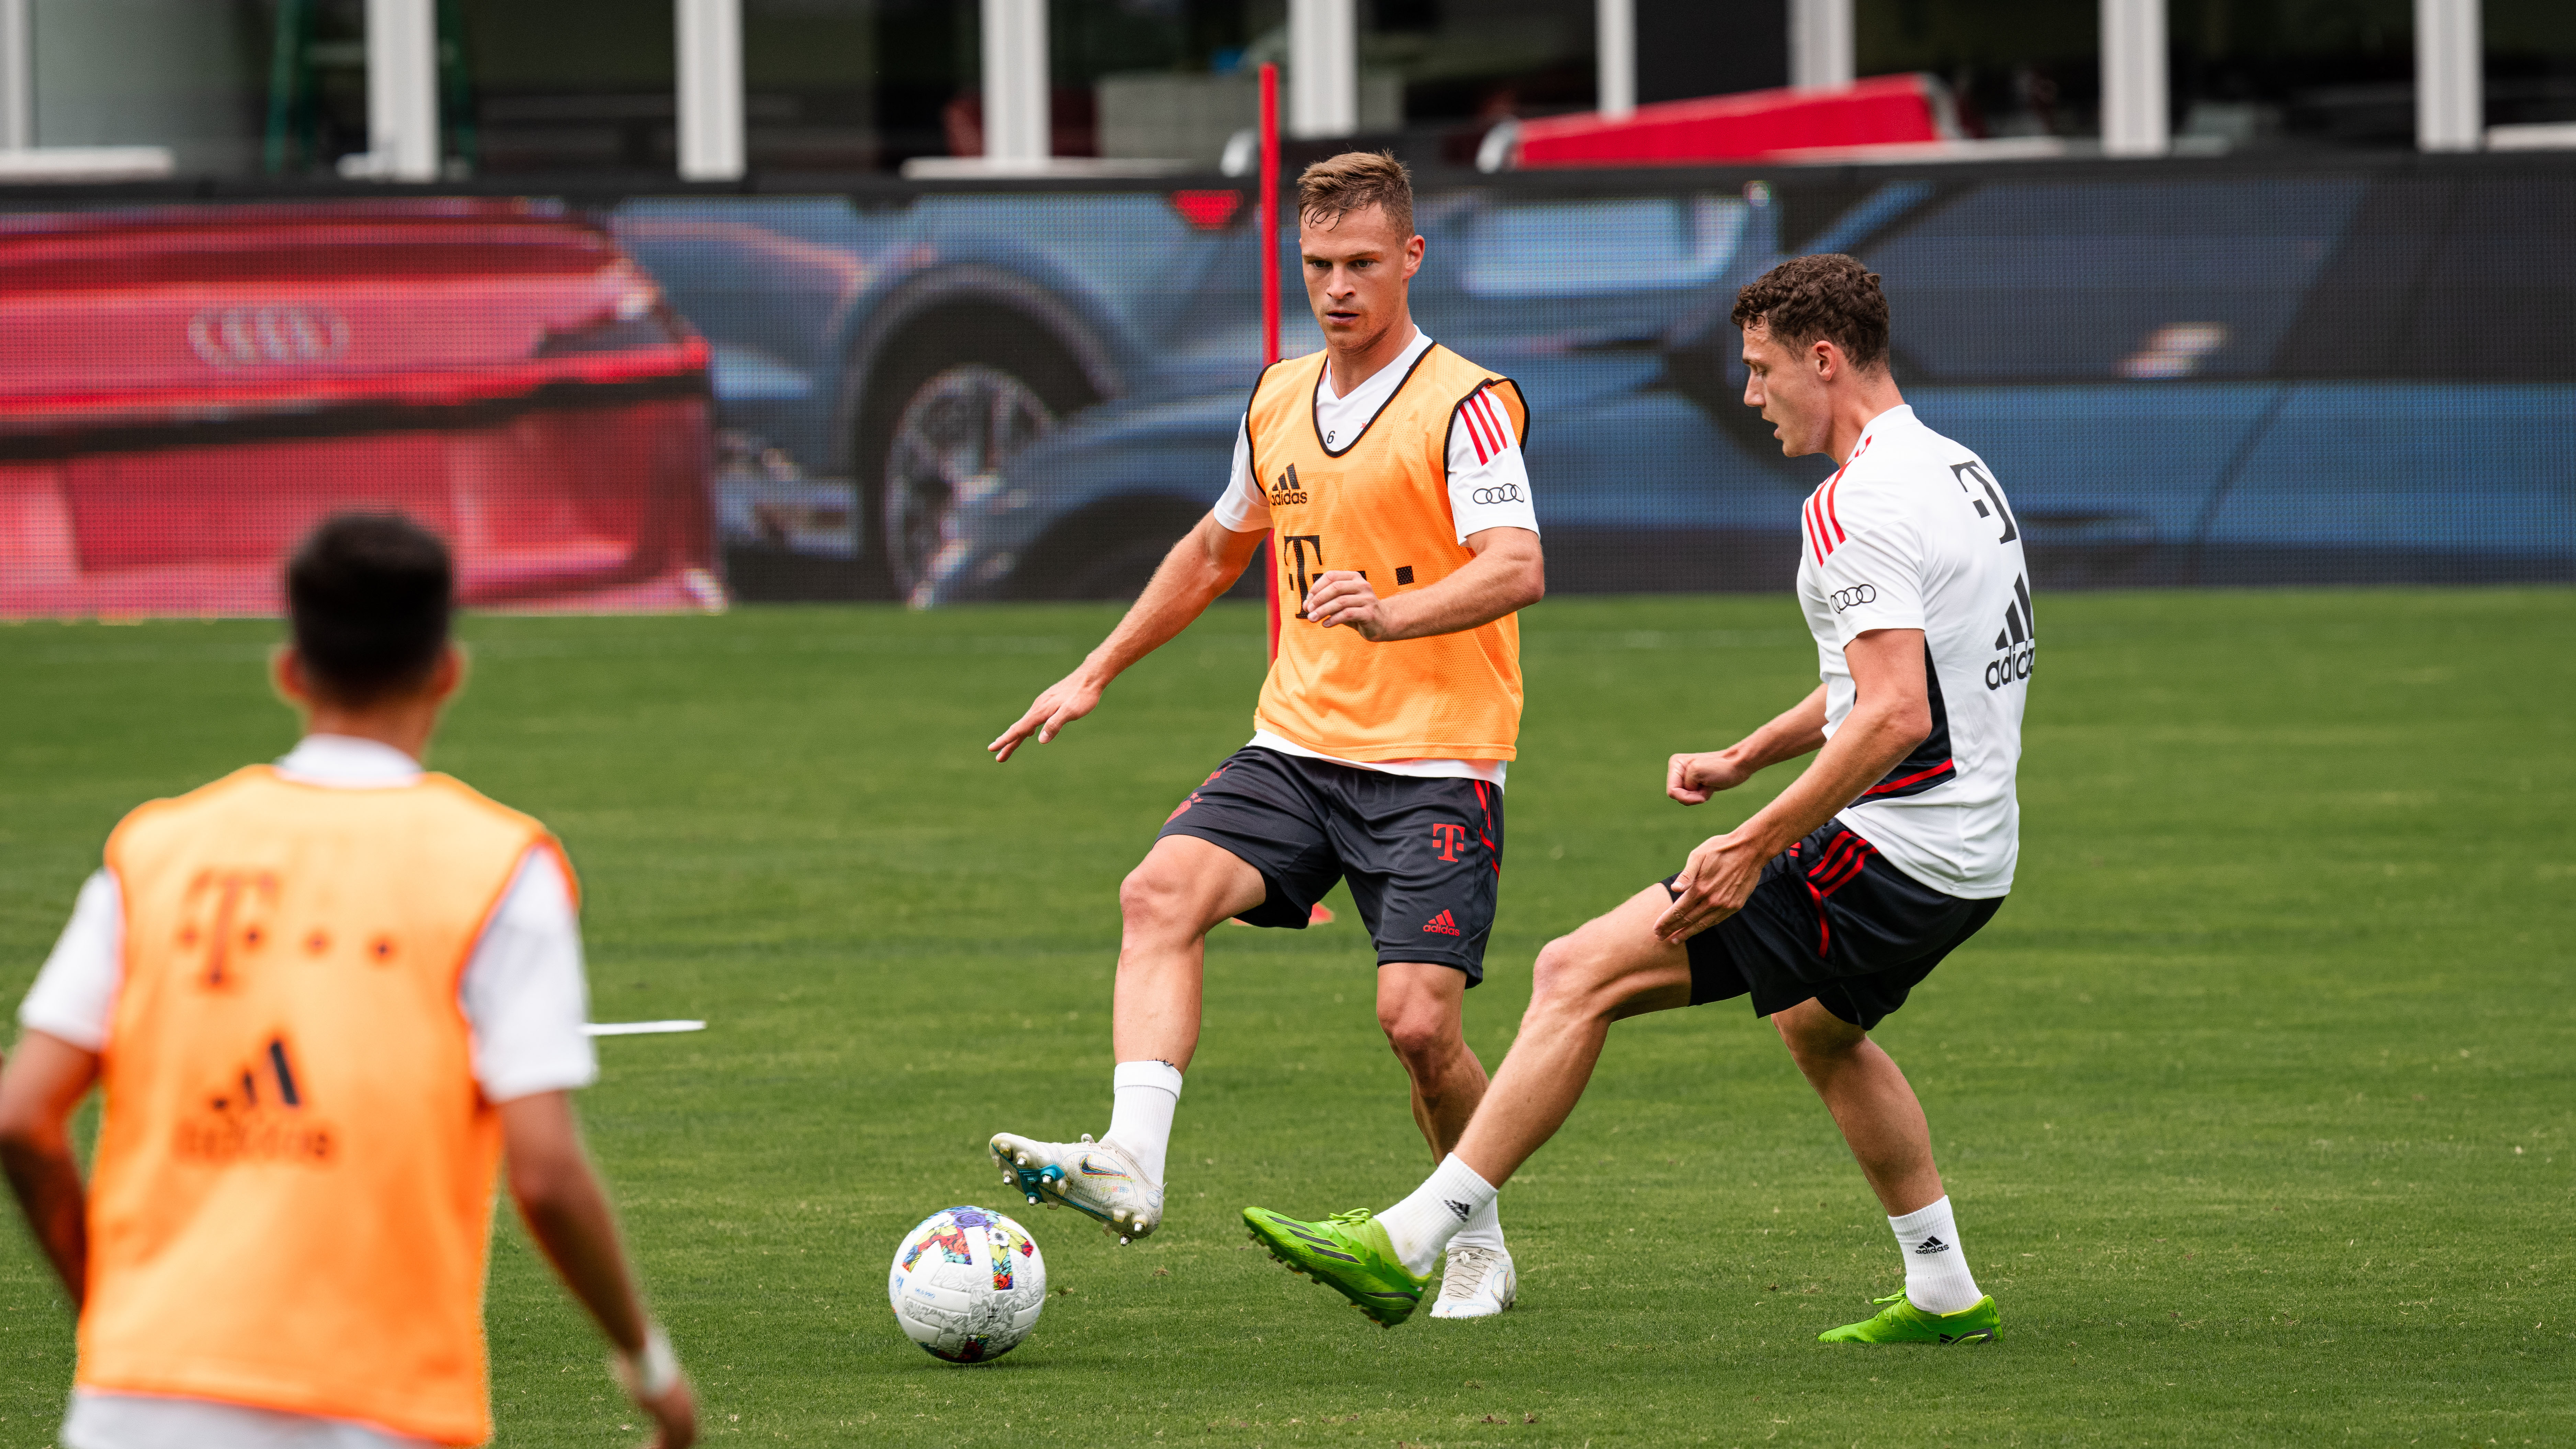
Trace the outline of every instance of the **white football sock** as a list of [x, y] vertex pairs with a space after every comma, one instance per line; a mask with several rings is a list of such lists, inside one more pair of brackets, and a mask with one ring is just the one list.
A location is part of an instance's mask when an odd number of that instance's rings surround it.
[[1105, 1139], [1125, 1150], [1153, 1183], [1164, 1181], [1170, 1135], [1184, 1076], [1178, 1068], [1157, 1059], [1117, 1063], [1113, 1072], [1113, 1114]]
[[1912, 1213], [1889, 1219], [1906, 1264], [1906, 1297], [1917, 1309], [1934, 1314], [1954, 1313], [1973, 1306], [1983, 1296], [1974, 1281], [1961, 1249], [1949, 1197], [1944, 1197]]
[[1450, 1246], [1472, 1245], [1485, 1247], [1498, 1251], [1508, 1251], [1500, 1225], [1497, 1198], [1480, 1207], [1450, 1241]]
[[1453, 1153], [1445, 1158], [1430, 1177], [1407, 1198], [1375, 1216], [1386, 1229], [1398, 1255], [1408, 1269], [1418, 1275], [1427, 1275], [1439, 1260], [1450, 1240], [1481, 1212], [1490, 1208], [1498, 1191]]

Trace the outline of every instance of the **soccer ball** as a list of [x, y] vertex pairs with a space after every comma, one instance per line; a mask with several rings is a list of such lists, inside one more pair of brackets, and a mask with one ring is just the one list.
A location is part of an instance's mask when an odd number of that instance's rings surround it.
[[890, 1270], [889, 1301], [898, 1322], [909, 1338], [935, 1357], [958, 1363], [984, 1362], [1009, 1352], [1031, 1333], [1043, 1311], [1046, 1294], [1044, 1261], [1028, 1231], [1004, 1215], [974, 1206], [956, 1206], [932, 1215], [906, 1234], [897, 1247]]

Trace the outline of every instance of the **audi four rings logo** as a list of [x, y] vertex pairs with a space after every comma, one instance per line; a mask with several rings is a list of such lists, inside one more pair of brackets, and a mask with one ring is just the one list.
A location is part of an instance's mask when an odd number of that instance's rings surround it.
[[1486, 487], [1473, 490], [1471, 497], [1474, 504], [1484, 505], [1524, 501], [1524, 492], [1518, 484], [1508, 484], [1497, 487]]
[[1835, 591], [1830, 595], [1833, 606], [1838, 613], [1852, 607], [1874, 602], [1877, 596], [1873, 585], [1861, 584], [1852, 587]]
[[188, 324], [188, 338], [193, 350], [204, 362], [219, 368], [317, 363], [332, 360], [346, 351], [350, 338], [350, 325], [337, 311], [328, 308], [293, 306], [212, 308], [199, 312]]

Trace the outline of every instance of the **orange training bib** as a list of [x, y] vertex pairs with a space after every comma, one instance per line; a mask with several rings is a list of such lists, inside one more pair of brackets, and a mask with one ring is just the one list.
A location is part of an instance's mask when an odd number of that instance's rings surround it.
[[438, 774], [392, 789], [341, 789], [299, 784], [262, 765], [130, 814], [106, 848], [126, 903], [124, 979], [102, 1062], [105, 1105], [91, 1196], [88, 1301], [79, 1324], [79, 1385], [98, 1390], [199, 1397], [289, 1412], [363, 1420], [443, 1444], [470, 1445], [490, 1437], [481, 1300], [500, 1140], [499, 1117], [477, 1090], [457, 988], [466, 962], [527, 848], [554, 842], [540, 824]]
[[1456, 411], [1475, 392], [1488, 389], [1509, 411], [1515, 433], [1526, 436], [1527, 413], [1517, 386], [1434, 344], [1423, 353], [1387, 403], [1347, 448], [1332, 452], [1317, 435], [1312, 402], [1328, 356], [1323, 351], [1270, 366], [1255, 387], [1247, 417], [1252, 467], [1268, 495], [1273, 563], [1279, 569], [1283, 619], [1279, 647], [1256, 710], [1256, 726], [1322, 753], [1361, 762], [1422, 758], [1508, 760], [1514, 758], [1523, 694], [1515, 614], [1454, 634], [1374, 644], [1345, 628], [1325, 628], [1299, 616], [1307, 590], [1320, 572], [1339, 569], [1360, 572], [1383, 598], [1437, 583], [1475, 557], [1457, 538], [1448, 492], [1447, 440]]

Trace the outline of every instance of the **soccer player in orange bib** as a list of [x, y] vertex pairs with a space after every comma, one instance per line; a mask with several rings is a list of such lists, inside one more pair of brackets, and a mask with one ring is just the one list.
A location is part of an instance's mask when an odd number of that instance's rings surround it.
[[[1224, 495], [1167, 559], [1111, 636], [988, 747], [1001, 760], [1089, 713], [1119, 673], [1179, 633], [1236, 579], [1267, 536], [1283, 599], [1295, 600], [1255, 713], [1254, 737], [1181, 802], [1121, 891], [1123, 938], [1116, 979], [1112, 1116], [1103, 1139], [1064, 1143], [999, 1133], [989, 1147], [1008, 1184], [1095, 1217], [1124, 1242], [1161, 1226], [1170, 1125], [1200, 1026], [1204, 934], [1229, 918], [1295, 930], [1337, 880], [1347, 879], [1376, 949], [1378, 1020], [1411, 1078], [1413, 1113], [1437, 1160], [1449, 1153], [1488, 1083], [1460, 1028], [1463, 992], [1478, 982], [1497, 900], [1504, 842], [1503, 789], [1523, 703], [1515, 612], [1544, 594], [1543, 559], [1519, 442], [1528, 420], [1517, 386], [1436, 344], [1411, 321], [1406, 288], [1424, 258], [1407, 171], [1390, 156], [1348, 153], [1308, 167], [1299, 180], [1299, 240], [1308, 297], [1327, 341], [1324, 350], [1266, 368], [1253, 390]], [[1490, 1204], [1452, 1238], [1435, 1317], [1483, 1317], [1511, 1306], [1516, 1276]]]
[[[583, 1151], [567, 1092], [595, 1079], [572, 873], [546, 827], [418, 764], [463, 667], [449, 634], [453, 565], [438, 539], [397, 517], [349, 515], [325, 523], [299, 547], [286, 572], [294, 639], [275, 659], [275, 683], [306, 715], [307, 733], [286, 757], [137, 809], [119, 825], [19, 1015], [25, 1032], [0, 1077], [0, 1164], [79, 1314], [76, 1386], [59, 1441], [70, 1449], [386, 1449], [479, 1444], [490, 1437], [482, 1305], [491, 1204], [501, 1164], [533, 1238], [617, 1348], [611, 1364], [668, 1449], [694, 1440], [692, 1391], [635, 1292], [608, 1201]], [[68, 1118], [94, 1082], [104, 1089], [93, 1176], [85, 1188], [67, 1139]]]

